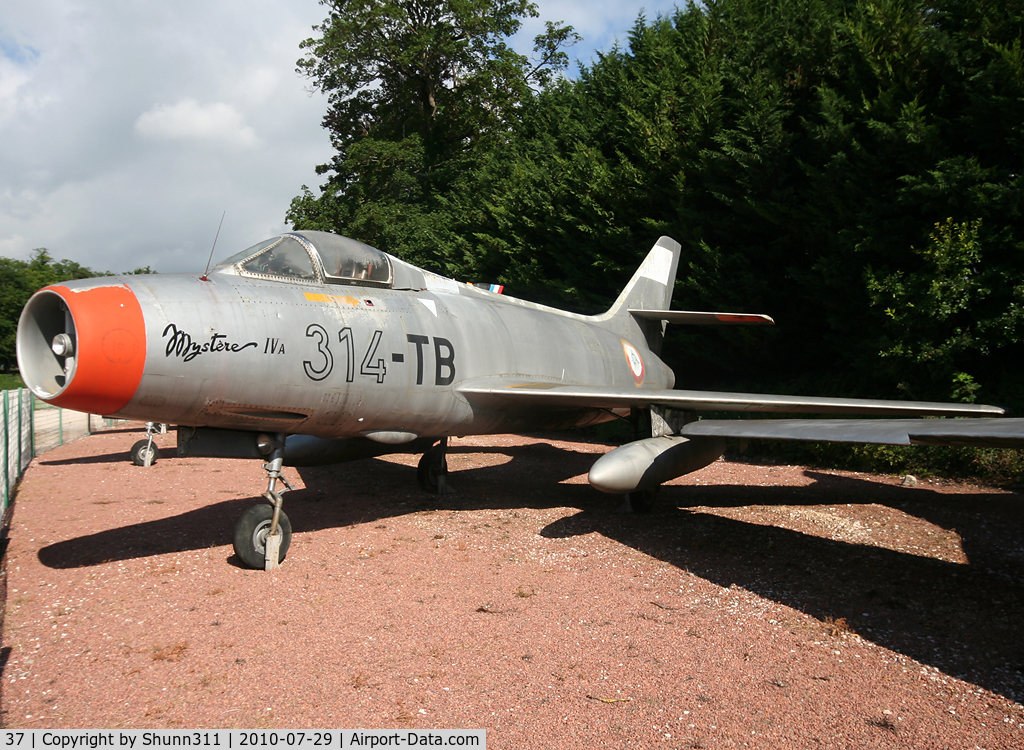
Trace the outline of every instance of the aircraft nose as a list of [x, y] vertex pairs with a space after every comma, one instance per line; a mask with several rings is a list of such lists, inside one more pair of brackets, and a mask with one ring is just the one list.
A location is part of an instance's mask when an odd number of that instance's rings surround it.
[[49, 286], [36, 293], [25, 306], [19, 322], [16, 344], [20, 372], [26, 384], [36, 396], [54, 405], [90, 413], [115, 414], [129, 402], [137, 390], [145, 367], [146, 344], [145, 325], [140, 305], [134, 293], [125, 285], [106, 279], [95, 285]]

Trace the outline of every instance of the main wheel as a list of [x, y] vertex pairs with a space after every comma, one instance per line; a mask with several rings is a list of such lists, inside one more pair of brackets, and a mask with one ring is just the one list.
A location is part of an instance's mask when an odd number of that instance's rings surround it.
[[[258, 504], [245, 511], [235, 526], [233, 544], [235, 553], [246, 566], [256, 569], [265, 568], [266, 552], [265, 541], [271, 526], [274, 508], [268, 504]], [[284, 560], [290, 544], [291, 534], [290, 521], [282, 510], [279, 516], [279, 531], [282, 536], [280, 545], [279, 560]]]
[[131, 461], [138, 466], [145, 466], [147, 457], [150, 459], [150, 465], [156, 462], [158, 455], [158, 449], [156, 445], [152, 443], [147, 439], [136, 441], [130, 451]]
[[649, 513], [653, 510], [660, 487], [655, 487], [649, 489], [631, 492], [627, 494], [626, 503], [628, 507], [628, 511], [637, 514], [644, 514]]
[[430, 493], [438, 493], [440, 489], [440, 483], [441, 477], [447, 475], [448, 469], [445, 452], [441, 446], [434, 446], [423, 454], [418, 464], [417, 473], [418, 482], [423, 490]]

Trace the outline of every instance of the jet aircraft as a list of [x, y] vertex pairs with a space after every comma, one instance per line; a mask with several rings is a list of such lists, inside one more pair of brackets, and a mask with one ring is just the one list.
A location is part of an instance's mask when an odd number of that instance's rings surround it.
[[[268, 477], [265, 501], [245, 511], [234, 529], [234, 550], [247, 566], [272, 569], [286, 556], [292, 529], [283, 508], [282, 466], [330, 463], [397, 452], [422, 452], [417, 477], [427, 491], [446, 491], [446, 442], [449, 436], [566, 429], [621, 418], [644, 416], [645, 436], [606, 453], [591, 467], [588, 481], [600, 491], [625, 495], [637, 510], [646, 506], [661, 483], [710, 464], [724, 452], [726, 437], [907, 443], [1024, 446], [1024, 420], [1001, 418], [1004, 410], [993, 406], [676, 390], [674, 373], [659, 357], [666, 325], [772, 325], [769, 316], [669, 310], [681, 249], [671, 238], [660, 238], [610, 308], [602, 315], [584, 316], [532, 303], [431, 273], [355, 240], [324, 232], [299, 231], [273, 237], [227, 258], [206, 274], [106, 277], [64, 282], [41, 289], [25, 306], [16, 336], [20, 373], [35, 395], [51, 404], [91, 413], [177, 425], [178, 455], [262, 458]], [[698, 420], [701, 411], [892, 417], [897, 419]]]

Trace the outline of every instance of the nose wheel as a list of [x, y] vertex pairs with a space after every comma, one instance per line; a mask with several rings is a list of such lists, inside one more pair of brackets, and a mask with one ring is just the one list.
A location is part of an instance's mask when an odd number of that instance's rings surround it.
[[157, 450], [151, 438], [137, 441], [132, 447], [130, 453], [131, 459], [134, 465], [139, 466], [149, 466], [156, 462], [157, 454]]
[[[254, 506], [246, 511], [235, 526], [233, 544], [236, 555], [248, 567], [270, 571], [276, 569], [284, 559], [290, 544], [292, 530], [290, 522], [282, 509], [284, 491], [294, 489], [282, 474], [285, 440], [285, 434], [276, 434], [270, 444], [272, 449], [263, 468], [268, 474], [268, 487], [263, 496], [269, 503]], [[278, 481], [284, 484], [286, 489], [277, 490]]]
[[131, 459], [134, 465], [146, 467], [150, 466], [156, 462], [158, 455], [158, 447], [155, 445], [153, 437], [157, 430], [156, 425], [152, 422], [147, 422], [146, 427], [147, 438], [136, 442], [131, 448], [130, 453]]
[[[267, 540], [271, 530], [275, 508], [268, 504], [258, 504], [245, 511], [234, 528], [234, 552], [246, 566], [257, 569], [265, 569], [267, 557]], [[292, 530], [288, 517], [281, 511], [278, 518], [278, 531], [280, 535], [280, 542], [278, 552], [278, 563], [284, 560], [290, 544]]]

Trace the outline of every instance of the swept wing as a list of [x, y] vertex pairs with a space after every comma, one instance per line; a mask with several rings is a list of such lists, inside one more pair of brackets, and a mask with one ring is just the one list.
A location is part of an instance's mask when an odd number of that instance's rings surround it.
[[901, 445], [941, 445], [1016, 448], [1024, 447], [1024, 418], [984, 418], [980, 419], [904, 419], [862, 420], [858, 419], [708, 420], [692, 422], [683, 426], [681, 434], [689, 437], [704, 436], [795, 440], [825, 442], [844, 442]]
[[[892, 416], [999, 416], [1005, 413], [1001, 407], [985, 405], [800, 396], [670, 389], [651, 390], [570, 385], [502, 379], [462, 383], [458, 390], [471, 404], [494, 407], [598, 408], [607, 409], [659, 406], [680, 410]], [[730, 422], [715, 420], [723, 425]]]

